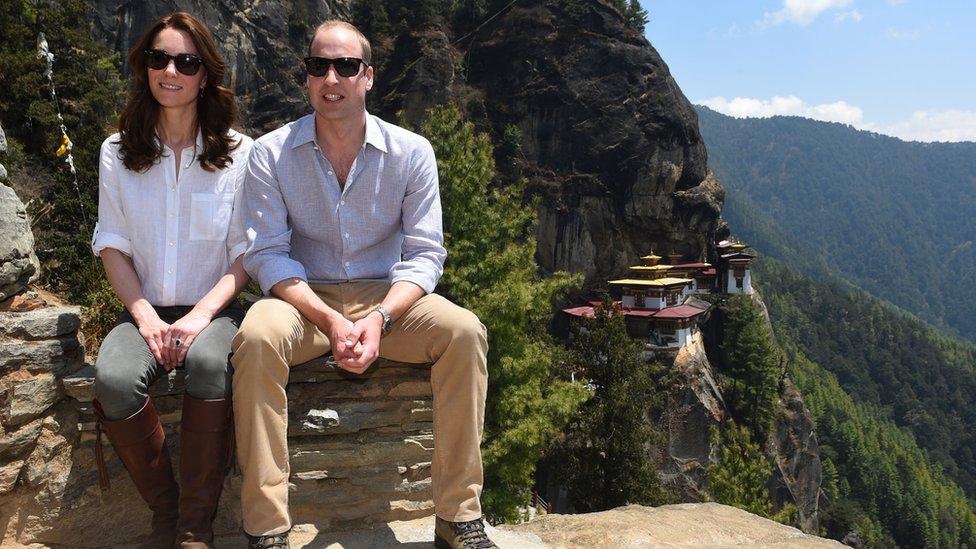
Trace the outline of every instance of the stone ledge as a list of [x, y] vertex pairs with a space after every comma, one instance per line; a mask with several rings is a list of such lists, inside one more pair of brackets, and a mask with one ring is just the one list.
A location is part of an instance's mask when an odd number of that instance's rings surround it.
[[[356, 528], [398, 520], [411, 520], [433, 515], [431, 464], [433, 457], [433, 403], [429, 378], [431, 365], [399, 363], [381, 359], [362, 376], [343, 371], [327, 356], [292, 368], [288, 387], [289, 405], [290, 512], [295, 522], [329, 530]], [[75, 515], [94, 504], [106, 514], [123, 507], [121, 502], [105, 500], [94, 487], [97, 481], [93, 458], [95, 418], [92, 402], [95, 367], [90, 365], [63, 379], [64, 391], [77, 414], [78, 444], [76, 452], [76, 482], [85, 488], [86, 497], [71, 501], [61, 519], [83, 534], [75, 538], [80, 546], [94, 544], [128, 544], [140, 531], [108, 534], [94, 525], [100, 520]], [[177, 450], [181, 404], [185, 383], [183, 370], [175, 370], [149, 388], [175, 457]], [[240, 531], [240, 476], [229, 476], [215, 526], [219, 535]], [[111, 446], [102, 439], [114, 493], [119, 490], [130, 508], [141, 504]], [[10, 440], [8, 453], [14, 453], [16, 441]]]
[[[430, 364], [420, 364], [402, 363], [380, 358], [365, 372], [359, 375], [348, 372], [339, 368], [329, 355], [292, 367], [289, 379], [289, 391], [298, 384], [332, 382], [345, 382], [337, 385], [329, 384], [337, 389], [330, 394], [328, 389], [323, 388], [320, 396], [339, 399], [348, 398], [371, 398], [385, 393], [367, 382], [381, 380], [385, 378], [397, 378], [398, 382], [390, 381], [380, 381], [381, 386], [386, 387], [387, 391], [403, 392], [403, 396], [410, 396], [423, 389], [415, 385], [405, 385], [406, 380], [415, 383], [427, 383], [429, 392], [429, 376]], [[65, 395], [80, 402], [91, 402], [93, 398], [93, 387], [95, 371], [94, 365], [87, 365], [78, 371], [63, 378]], [[180, 368], [157, 380], [150, 389], [150, 396], [181, 395], [185, 387], [185, 372]], [[386, 394], [383, 396], [399, 396]]]

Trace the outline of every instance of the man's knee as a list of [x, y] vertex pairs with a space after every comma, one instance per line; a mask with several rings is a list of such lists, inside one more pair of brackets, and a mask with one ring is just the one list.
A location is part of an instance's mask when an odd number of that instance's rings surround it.
[[450, 332], [453, 340], [467, 342], [478, 345], [487, 345], [487, 329], [476, 315], [472, 312], [461, 307], [457, 307], [446, 319], [446, 326]]
[[292, 322], [283, 321], [281, 317], [284, 309], [291, 307], [282, 301], [275, 299], [262, 299], [255, 303], [249, 310], [232, 342], [232, 350], [235, 357], [253, 348], [265, 348], [269, 347], [279, 349], [293, 336], [294, 327]]

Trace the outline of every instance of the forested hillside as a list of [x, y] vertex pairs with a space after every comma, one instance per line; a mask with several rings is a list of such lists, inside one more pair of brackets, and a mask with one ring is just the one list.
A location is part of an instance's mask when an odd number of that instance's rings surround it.
[[[842, 282], [816, 282], [775, 260], [763, 258], [755, 263], [755, 269], [780, 345], [789, 350], [797, 381], [818, 422], [817, 434], [828, 449], [824, 455], [834, 461], [843, 484], [856, 485], [860, 476], [881, 474], [866, 462], [864, 452], [883, 451], [887, 456], [875, 456], [870, 459], [887, 463], [902, 477], [901, 484], [922, 482], [941, 468], [947, 477], [963, 488], [971, 501], [976, 490], [976, 460], [973, 451], [976, 440], [976, 346], [941, 337], [933, 327]], [[930, 489], [940, 491], [949, 484], [938, 475], [922, 483]], [[876, 496], [863, 492], [859, 506], [864, 510], [871, 509]], [[883, 520], [887, 513], [882, 506], [868, 512]], [[915, 443], [927, 452], [916, 451]]]
[[963, 338], [976, 339], [976, 247], [976, 143], [912, 143], [835, 124], [794, 117], [759, 119], [734, 119], [698, 106], [700, 128], [709, 150], [709, 163], [727, 190], [724, 214], [737, 234], [769, 255], [809, 274], [835, 274]]

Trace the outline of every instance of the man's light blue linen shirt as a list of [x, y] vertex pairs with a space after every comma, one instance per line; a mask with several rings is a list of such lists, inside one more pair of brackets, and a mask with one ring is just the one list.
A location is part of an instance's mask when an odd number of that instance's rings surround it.
[[446, 252], [444, 247], [437, 167], [433, 149], [427, 139], [366, 113], [365, 142], [353, 164], [344, 189], [340, 185], [331, 166], [315, 143], [314, 115], [308, 115], [259, 138], [253, 144], [244, 185], [244, 221], [249, 242], [244, 257], [244, 267], [267, 295], [277, 282], [296, 277], [311, 283], [334, 283], [359, 280], [409, 281], [432, 293], [442, 273]]

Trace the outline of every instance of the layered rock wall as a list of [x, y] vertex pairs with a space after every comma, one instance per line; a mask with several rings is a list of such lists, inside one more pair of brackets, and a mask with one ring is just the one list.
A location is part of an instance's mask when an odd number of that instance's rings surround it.
[[[294, 368], [289, 384], [290, 510], [293, 522], [318, 531], [338, 530], [397, 520], [407, 520], [433, 515], [430, 469], [433, 449], [432, 404], [428, 365], [413, 365], [381, 361], [364, 376], [351, 376], [323, 358]], [[75, 547], [116, 546], [135, 542], [148, 532], [150, 515], [107, 440], [102, 440], [111, 487], [103, 493], [98, 486], [92, 396], [93, 368], [89, 366], [67, 376], [54, 375], [53, 385], [19, 380], [8, 388], [4, 377], [4, 393], [34, 396], [6, 409], [15, 413], [16, 422], [3, 417], [4, 436], [0, 441], [0, 496], [6, 527], [4, 541]], [[178, 437], [184, 372], [177, 370], [155, 384], [150, 392], [163, 423], [174, 464], [179, 451]], [[241, 544], [240, 477], [236, 472], [227, 476], [214, 530], [221, 537]], [[1, 325], [17, 331], [25, 322], [19, 320]], [[125, 517], [127, 528], [116, 528], [119, 517]], [[40, 413], [41, 402], [56, 402]]]

